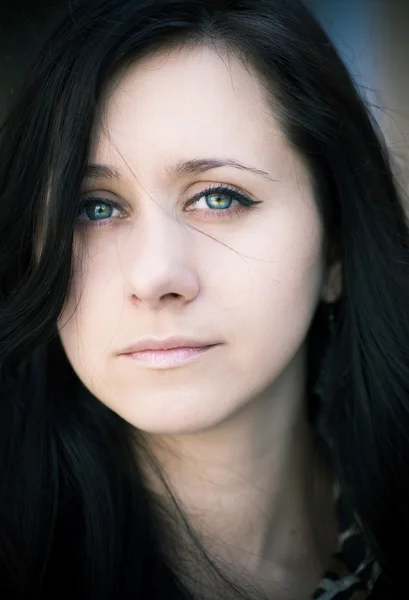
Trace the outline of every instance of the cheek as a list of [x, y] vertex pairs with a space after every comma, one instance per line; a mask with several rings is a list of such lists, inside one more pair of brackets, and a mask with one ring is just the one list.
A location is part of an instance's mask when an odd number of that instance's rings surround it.
[[[251, 358], [260, 378], [269, 372], [279, 370], [288, 362], [303, 342], [307, 334], [320, 297], [324, 273], [323, 232], [320, 218], [316, 210], [303, 210], [302, 206], [297, 215], [286, 213], [262, 227], [257, 238], [259, 242], [257, 248], [257, 259], [246, 259], [248, 269], [243, 279], [247, 282], [235, 315], [236, 326], [240, 321], [240, 327], [237, 333], [242, 341], [248, 341], [237, 346], [237, 362], [244, 367]], [[250, 245], [246, 248], [242, 247], [243, 254], [251, 255]]]
[[97, 364], [109, 350], [116, 333], [121, 312], [121, 300], [118, 296], [118, 291], [121, 287], [118, 280], [120, 269], [114, 267], [113, 260], [104, 260], [103, 254], [99, 257], [87, 255], [87, 259], [78, 259], [78, 253], [75, 253], [71, 283], [64, 308], [58, 320], [58, 328], [61, 341], [69, 360], [73, 367], [84, 382], [89, 384], [91, 374], [95, 374]]

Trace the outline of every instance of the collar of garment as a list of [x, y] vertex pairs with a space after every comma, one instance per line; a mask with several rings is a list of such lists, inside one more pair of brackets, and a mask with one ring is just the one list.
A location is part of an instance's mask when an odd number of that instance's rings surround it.
[[369, 599], [377, 581], [382, 573], [378, 564], [371, 554], [363, 534], [353, 513], [347, 507], [337, 485], [334, 490], [336, 511], [339, 526], [338, 547], [327, 570], [321, 580], [311, 600], [362, 600]]

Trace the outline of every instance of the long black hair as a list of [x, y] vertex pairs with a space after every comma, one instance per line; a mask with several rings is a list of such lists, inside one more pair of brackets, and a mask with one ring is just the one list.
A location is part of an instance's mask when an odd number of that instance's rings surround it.
[[[311, 418], [344, 496], [356, 512], [377, 560], [396, 582], [406, 573], [409, 535], [409, 258], [407, 224], [383, 140], [367, 107], [363, 104], [348, 72], [323, 30], [299, 0], [72, 0], [69, 14], [54, 32], [30, 70], [27, 80], [0, 132], [0, 589], [4, 598], [35, 599], [49, 596], [105, 600], [114, 598], [175, 599], [192, 597], [163, 557], [161, 533], [134, 454], [135, 434], [132, 427], [85, 389], [70, 366], [60, 344], [56, 326], [70, 283], [73, 235], [78, 209], [77, 203], [93, 125], [105, 86], [120, 66], [163, 48], [205, 44], [236, 56], [256, 70], [271, 97], [271, 103], [291, 144], [309, 164], [326, 231], [328, 263], [341, 260], [343, 292], [336, 306], [336, 334], [327, 354], [325, 306], [319, 305], [309, 334], [310, 362], [308, 382]], [[325, 354], [325, 374], [319, 398], [312, 391]]]

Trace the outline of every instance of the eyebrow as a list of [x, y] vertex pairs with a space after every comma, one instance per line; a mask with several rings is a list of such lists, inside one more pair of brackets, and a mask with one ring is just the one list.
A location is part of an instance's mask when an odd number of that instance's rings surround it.
[[[237, 169], [251, 172], [262, 176], [271, 181], [278, 181], [265, 171], [245, 164], [235, 159], [229, 158], [225, 159], [205, 158], [198, 158], [190, 160], [182, 160], [170, 166], [166, 167], [166, 171], [170, 177], [179, 176], [190, 174], [203, 173], [209, 170], [224, 167], [232, 167]], [[110, 180], [114, 179], [118, 179], [122, 176], [117, 169], [111, 166], [103, 164], [88, 164], [85, 170], [85, 177], [88, 178], [98, 179], [98, 178]]]

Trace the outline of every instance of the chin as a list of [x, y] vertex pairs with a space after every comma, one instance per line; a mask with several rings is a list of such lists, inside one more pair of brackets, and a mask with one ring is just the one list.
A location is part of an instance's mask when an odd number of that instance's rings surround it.
[[213, 403], [211, 407], [207, 402], [202, 411], [198, 410], [198, 406], [205, 403], [203, 397], [194, 405], [176, 407], [169, 396], [166, 408], [150, 401], [147, 397], [144, 402], [144, 407], [139, 406], [139, 410], [136, 410], [135, 401], [132, 405], [125, 408], [124, 406], [119, 407], [106, 403], [110, 408], [136, 429], [147, 434], [162, 435], [181, 435], [201, 433], [207, 430], [218, 427], [229, 419], [233, 411], [229, 410], [221, 405], [215, 406]]

